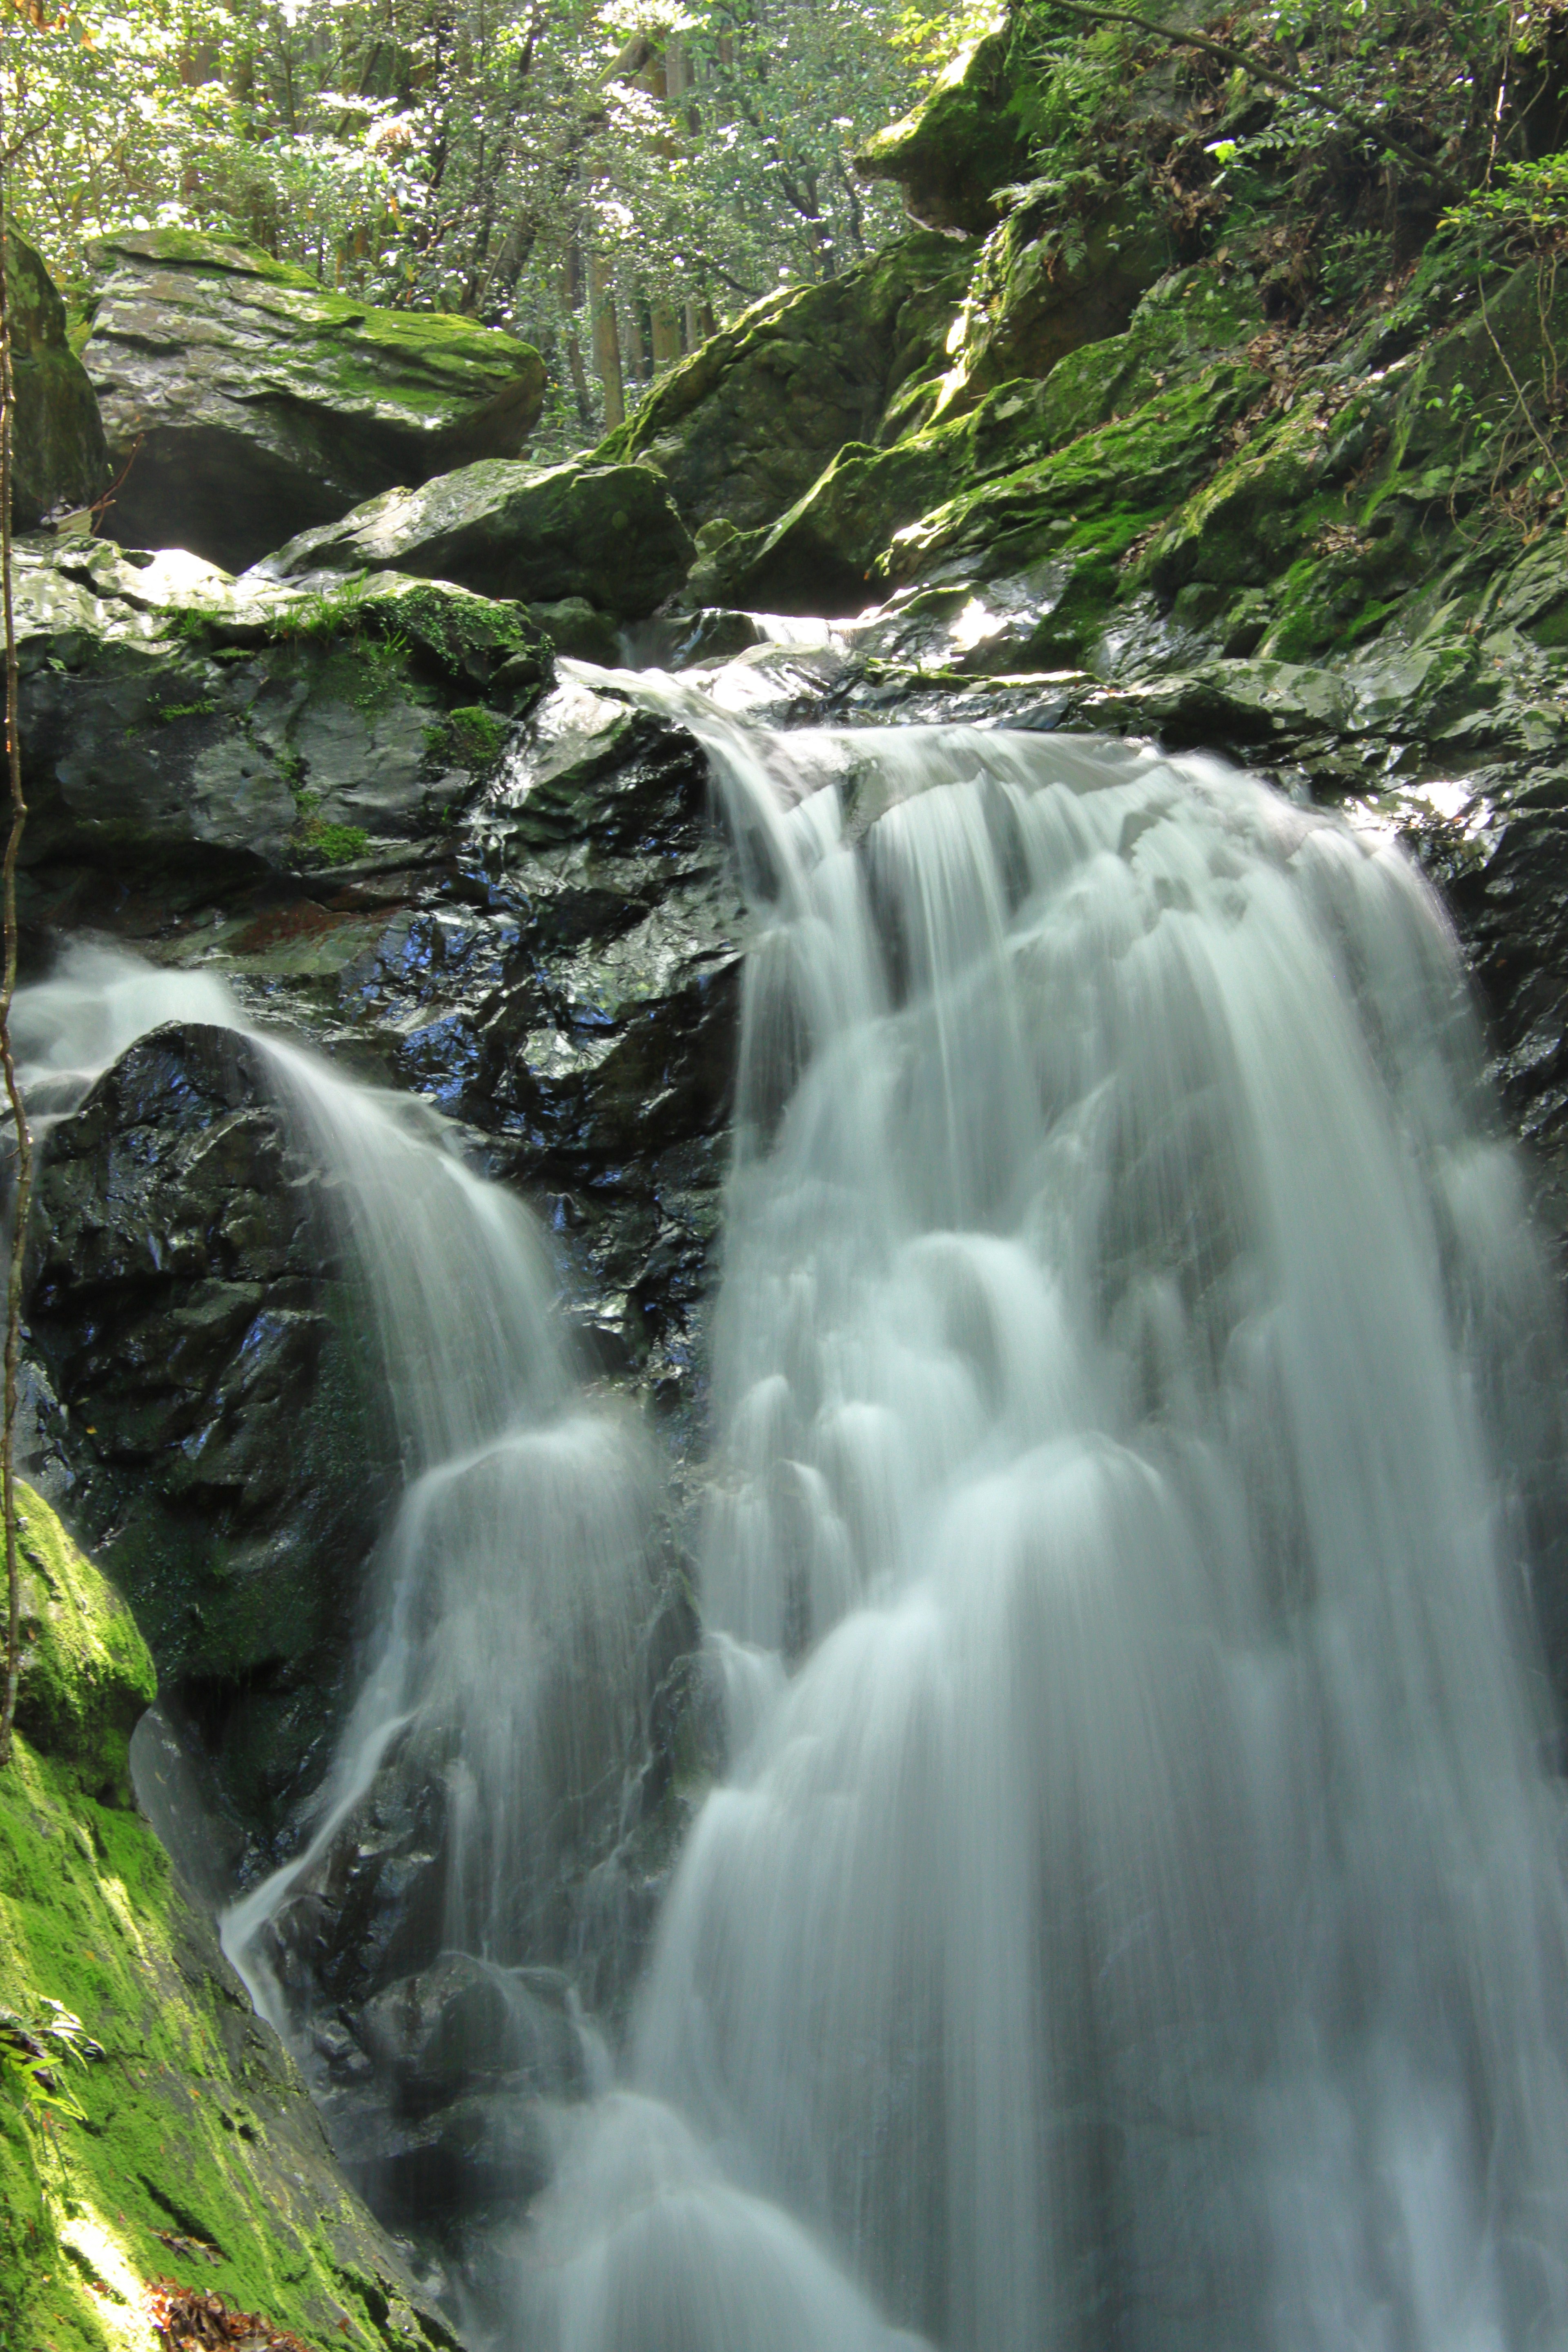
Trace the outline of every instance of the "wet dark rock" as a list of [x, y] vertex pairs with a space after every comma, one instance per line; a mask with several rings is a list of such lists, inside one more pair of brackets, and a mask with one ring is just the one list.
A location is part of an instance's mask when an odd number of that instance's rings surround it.
[[556, 606], [575, 600], [600, 614], [633, 620], [645, 616], [682, 581], [692, 556], [690, 539], [660, 477], [646, 465], [572, 462], [545, 470], [497, 460], [476, 464], [414, 488], [392, 490], [343, 516], [342, 522], [304, 531], [257, 567], [257, 579], [273, 581], [387, 571], [458, 583], [484, 595]]
[[68, 341], [66, 307], [40, 257], [8, 223], [6, 236], [6, 284], [15, 394], [11, 489], [13, 528], [30, 532], [47, 517], [89, 506], [109, 485], [109, 464], [103, 426], [92, 384]]
[[32, 812], [24, 853], [31, 868], [101, 866], [160, 887], [196, 879], [217, 888], [345, 866], [385, 845], [442, 837], [499, 757], [512, 719], [539, 698], [553, 671], [550, 645], [520, 608], [444, 585], [393, 576], [331, 596], [276, 588], [239, 592], [226, 576], [183, 555], [137, 566], [97, 542], [26, 551], [17, 583], [23, 764]]
[[194, 1026], [156, 1031], [135, 1045], [45, 1140], [38, 1192], [38, 1248], [29, 1308], [31, 1340], [69, 1418], [73, 1516], [128, 1596], [158, 1660], [164, 1702], [209, 1755], [217, 1788], [251, 1824], [264, 1824], [313, 1762], [334, 1713], [363, 1562], [393, 1471], [361, 1358], [360, 1318], [324, 1234], [310, 1170], [291, 1158], [261, 1051], [232, 1032]]
[[359, 2035], [367, 2051], [395, 2082], [400, 2101], [411, 2115], [427, 2110], [479, 2082], [520, 2077], [537, 2092], [564, 2095], [580, 2092], [584, 2078], [581, 2042], [563, 2007], [567, 1980], [549, 1971], [504, 1969], [464, 1954], [449, 1953], [424, 1972], [401, 1979], [367, 2003], [359, 2019]]
[[248, 247], [175, 228], [118, 234], [94, 250], [110, 274], [97, 302], [84, 362], [100, 400], [115, 470], [126, 469], [105, 528], [127, 546], [182, 547], [236, 572], [304, 528], [329, 521], [397, 483], [416, 484], [479, 458], [515, 457], [540, 413], [545, 386], [542, 362], [530, 346], [465, 319], [374, 308], [324, 290], [306, 274]]

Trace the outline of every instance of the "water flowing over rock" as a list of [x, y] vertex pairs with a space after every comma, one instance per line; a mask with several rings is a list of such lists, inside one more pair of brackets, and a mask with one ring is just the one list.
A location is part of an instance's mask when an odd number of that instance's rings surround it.
[[[1408, 866], [1215, 763], [959, 730], [758, 740], [713, 719], [705, 732], [753, 830], [752, 886], [774, 911], [750, 959], [701, 1602], [731, 1660], [783, 1657], [787, 1682], [731, 1674], [754, 1727], [687, 1841], [637, 2021], [627, 2102], [601, 2109], [536, 2225], [541, 2300], [563, 2346], [624, 2347], [666, 2318], [682, 2345], [861, 2344], [876, 2328], [847, 2288], [826, 2305], [809, 2231], [897, 2323], [942, 2344], [1135, 2343], [1340, 2344], [1391, 2312], [1413, 2343], [1449, 2342], [1449, 2315], [1498, 2343], [1562, 2327], [1567, 2114], [1560, 2023], [1568, 1931], [1528, 1620], [1531, 1423], [1555, 1412], [1527, 1336], [1550, 1330], [1512, 1159], [1477, 1104], [1477, 1040], [1446, 936]], [[742, 2269], [788, 2286], [736, 2293]]]
[[239, 571], [300, 530], [330, 520], [396, 483], [416, 484], [480, 457], [512, 457], [523, 445], [543, 404], [544, 370], [537, 352], [509, 335], [460, 318], [374, 308], [324, 290], [307, 274], [252, 248], [181, 228], [120, 233], [96, 249], [109, 275], [97, 301], [84, 362], [99, 396], [119, 485], [104, 528], [129, 546], [184, 548], [229, 570]]

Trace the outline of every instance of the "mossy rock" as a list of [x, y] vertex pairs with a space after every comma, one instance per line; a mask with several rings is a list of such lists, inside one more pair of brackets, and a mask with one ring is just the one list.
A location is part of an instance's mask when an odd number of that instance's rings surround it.
[[82, 356], [100, 401], [113, 464], [128, 468], [104, 527], [128, 546], [182, 547], [231, 570], [239, 570], [303, 529], [332, 520], [395, 484], [416, 484], [483, 457], [511, 457], [522, 447], [543, 404], [544, 369], [537, 352], [505, 332], [447, 315], [382, 310], [323, 289], [306, 275], [245, 245], [164, 228], [115, 236], [93, 249], [108, 274]]
[[[1225, 361], [1031, 462], [1008, 468], [999, 458], [1007, 445], [1001, 422], [988, 439], [974, 424], [938, 428], [918, 444], [888, 452], [848, 449], [815, 490], [759, 545], [724, 551], [736, 599], [784, 610], [805, 610], [826, 583], [839, 612], [858, 610], [881, 591], [934, 578], [973, 580], [1023, 573], [1046, 561], [1066, 568], [1050, 594], [1062, 617], [1052, 645], [1079, 644], [1093, 615], [1116, 595], [1120, 561], [1135, 540], [1165, 516], [1215, 461], [1226, 429], [1264, 387], [1265, 380], [1245, 362]], [[939, 485], [950, 464], [961, 475], [958, 490], [889, 531], [888, 525], [924, 486]], [[976, 441], [1000, 469], [964, 480], [959, 460], [965, 450], [974, 463]]]
[[950, 366], [933, 410], [933, 422], [970, 407], [994, 386], [1016, 378], [1045, 378], [1068, 353], [1122, 333], [1144, 295], [1170, 270], [1174, 257], [1170, 235], [1142, 196], [1109, 187], [1094, 173], [1081, 173], [1072, 183], [1039, 182], [988, 239], [975, 273], [960, 331], [952, 338]]
[[921, 105], [908, 117], [877, 134], [854, 162], [861, 177], [890, 180], [901, 187], [910, 216], [927, 227], [947, 233], [984, 234], [998, 218], [996, 191], [1021, 177], [1027, 165], [1027, 141], [1021, 120], [1012, 107], [1013, 83], [1009, 67], [1010, 34], [1000, 26], [969, 45], [944, 70]]
[[412, 489], [394, 490], [354, 509], [336, 524], [301, 533], [258, 568], [258, 578], [266, 582], [389, 571], [460, 585], [487, 596], [551, 604], [576, 597], [622, 618], [643, 618], [681, 582], [691, 561], [692, 545], [661, 477], [645, 465], [570, 463], [543, 470], [497, 459], [468, 467]]
[[736, 530], [769, 525], [802, 495], [845, 443], [877, 438], [887, 403], [906, 381], [940, 366], [943, 345], [967, 279], [971, 258], [947, 238], [921, 234], [905, 238], [874, 258], [819, 286], [789, 289], [763, 299], [658, 382], [629, 419], [600, 446], [599, 462], [642, 462], [661, 473], [684, 522], [695, 533], [722, 519]]
[[24, 1663], [18, 1686], [17, 1724], [36, 1746], [75, 1770], [81, 1786], [110, 1803], [129, 1801], [128, 1743], [136, 1722], [157, 1696], [153, 1663], [128, 1607], [68, 1537], [56, 1516], [29, 1487], [16, 1482], [21, 1612]]
[[36, 1727], [42, 1747], [23, 1732], [0, 1779], [0, 2006], [26, 2026], [56, 2002], [79, 2018], [103, 2054], [85, 2069], [60, 2062], [87, 2121], [35, 2111], [12, 2069], [0, 2070], [0, 2338], [50, 2352], [157, 2352], [145, 2289], [168, 2277], [333, 2352], [391, 2352], [452, 2342], [438, 2317], [422, 2303], [395, 2251], [339, 2172], [298, 2072], [223, 1958], [210, 1924], [193, 1911], [154, 1833], [135, 1812], [99, 1802], [83, 1789], [79, 1729], [113, 1685], [123, 1716], [133, 1690], [151, 1691], [144, 1653], [128, 1648], [106, 1589], [44, 1506], [28, 1498], [28, 1545], [69, 1593], [70, 1652], [91, 1687]]
[[109, 467], [104, 431], [93, 386], [68, 341], [66, 307], [39, 255], [12, 227], [7, 234], [7, 282], [15, 386], [12, 509], [13, 528], [29, 531], [55, 511], [88, 507], [108, 486]]
[[1250, 440], [1189, 499], [1150, 547], [1140, 567], [1140, 577], [1168, 595], [1194, 579], [1234, 586], [1259, 584], [1287, 567], [1327, 517], [1313, 504], [1327, 480], [1330, 444], [1321, 404], [1309, 397], [1277, 424]]
[[[1256, 296], [1247, 281], [1198, 267], [1168, 278], [1145, 297], [1127, 331], [1063, 357], [1041, 383], [1014, 382], [999, 387], [966, 414], [901, 437], [886, 448], [848, 445], [771, 534], [715, 542], [688, 584], [689, 601], [749, 600], [782, 610], [858, 610], [879, 583], [911, 576], [889, 556], [894, 539], [912, 527], [923, 542], [921, 519], [967, 505], [994, 484], [1043, 464], [1058, 452], [1130, 411], [1130, 432], [1114, 436], [1126, 505], [1145, 513], [1155, 502], [1151, 472], [1163, 483], [1192, 478], [1188, 456], [1208, 449], [1237, 411], [1237, 378], [1211, 376], [1194, 403], [1176, 407], [1190, 449], [1172, 451], [1166, 404], [1212, 367], [1215, 352], [1237, 349], [1260, 322]], [[1102, 451], [1092, 442], [1058, 469], [1066, 481], [1106, 472]], [[980, 557], [977, 578], [1008, 567]], [[1240, 384], [1262, 389], [1262, 379], [1245, 373]], [[1052, 499], [1048, 520], [1054, 529], [1060, 505]], [[1026, 565], [1043, 551], [1024, 550]], [[1170, 474], [1173, 453], [1183, 472]]]
[[16, 581], [24, 774], [33, 812], [24, 850], [30, 869], [71, 863], [117, 869], [165, 888], [185, 877], [224, 887], [291, 874], [440, 834], [474, 782], [473, 765], [445, 757], [440, 719], [447, 709], [485, 701], [503, 727], [536, 703], [554, 675], [552, 646], [521, 606], [444, 583], [383, 572], [303, 587], [237, 583], [193, 557], [170, 557], [139, 567], [101, 543], [67, 541], [19, 551]]

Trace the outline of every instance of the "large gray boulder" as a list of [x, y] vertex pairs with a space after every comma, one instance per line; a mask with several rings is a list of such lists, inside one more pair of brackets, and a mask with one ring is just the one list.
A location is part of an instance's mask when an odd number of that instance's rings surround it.
[[330, 595], [270, 585], [239, 591], [226, 575], [183, 553], [134, 562], [100, 541], [19, 549], [16, 581], [23, 771], [32, 811], [23, 853], [31, 875], [104, 871], [153, 893], [166, 913], [189, 891], [332, 871], [443, 839], [503, 749], [511, 725], [544, 691], [553, 670], [550, 646], [521, 609], [440, 583], [384, 574], [370, 590], [347, 583]]
[[451, 316], [377, 309], [323, 289], [307, 275], [249, 247], [177, 229], [118, 235], [93, 249], [108, 273], [83, 358], [99, 395], [115, 469], [126, 467], [105, 527], [125, 545], [182, 547], [237, 571], [303, 528], [330, 520], [395, 483], [416, 483], [482, 457], [512, 457], [522, 446], [542, 406], [544, 371], [537, 352], [504, 332]]
[[51, 513], [86, 507], [101, 494], [109, 478], [104, 431], [91, 382], [68, 342], [65, 305], [39, 255], [12, 228], [6, 237], [7, 291], [16, 397], [13, 453], [12, 518], [15, 529], [30, 531]]
[[346, 515], [339, 523], [302, 533], [254, 568], [262, 581], [388, 570], [454, 582], [483, 594], [545, 604], [579, 598], [598, 611], [626, 619], [644, 618], [682, 582], [693, 557], [692, 543], [660, 477], [644, 465], [570, 463], [545, 469], [492, 460], [469, 466], [417, 488], [395, 489]]

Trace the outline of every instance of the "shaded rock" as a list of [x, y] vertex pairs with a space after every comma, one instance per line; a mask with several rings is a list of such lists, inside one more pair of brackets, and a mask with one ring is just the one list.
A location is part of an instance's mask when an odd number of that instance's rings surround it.
[[844, 443], [874, 438], [889, 400], [911, 377], [923, 379], [942, 365], [942, 344], [968, 274], [969, 260], [942, 238], [909, 237], [867, 263], [821, 285], [766, 297], [658, 382], [629, 419], [601, 446], [600, 459], [636, 460], [660, 472], [686, 525], [694, 531], [722, 519], [738, 530], [767, 525], [801, 495]]
[[542, 1969], [505, 1969], [464, 1954], [447, 1953], [427, 1970], [402, 1979], [368, 2001], [357, 2019], [357, 2035], [394, 2087], [398, 2105], [407, 2116], [424, 2116], [479, 2084], [508, 2077], [509, 2086], [547, 2096], [582, 2095], [585, 2082], [581, 2040], [564, 2007], [565, 1979]]
[[1027, 167], [1027, 139], [1021, 118], [1009, 106], [1014, 82], [1008, 69], [1010, 30], [991, 30], [958, 55], [915, 112], [876, 135], [855, 161], [855, 170], [864, 178], [890, 180], [900, 185], [910, 215], [927, 228], [950, 234], [984, 234], [998, 218], [997, 191], [1021, 177]]
[[[56, 2001], [79, 2017], [104, 2055], [69, 2076], [88, 2123], [58, 2117], [50, 2149], [9, 2097], [0, 2102], [0, 2318], [9, 2340], [96, 2346], [110, 2329], [139, 2327], [142, 2282], [170, 2274], [317, 2344], [344, 2338], [369, 2347], [450, 2347], [452, 2338], [335, 2164], [299, 2072], [222, 1956], [211, 1924], [192, 1908], [152, 1830], [134, 1812], [84, 1794], [79, 1735], [113, 1687], [121, 1720], [151, 1682], [144, 1652], [116, 1630], [120, 1664], [106, 1682], [95, 1635], [61, 1641], [61, 1706], [19, 1726], [14, 1757], [0, 1782], [0, 2005], [26, 2023]], [[121, 1628], [120, 1605], [41, 1503], [26, 1499], [29, 1572], [50, 1581], [47, 1615], [63, 1609], [75, 1627]], [[85, 1681], [74, 1696], [65, 1688], [79, 1667]]]
[[1088, 188], [1051, 180], [1031, 183], [984, 246], [933, 417], [961, 411], [998, 383], [1020, 377], [1042, 377], [1069, 353], [1122, 332], [1142, 299], [1171, 268], [1175, 257], [1170, 235], [1140, 198], [1091, 179]]
[[[1264, 378], [1245, 363], [1220, 362], [1192, 381], [1158, 393], [1129, 416], [1115, 418], [1023, 465], [1008, 465], [1009, 456], [1037, 446], [1036, 401], [994, 400], [977, 416], [885, 452], [851, 447], [769, 535], [729, 556], [727, 585], [734, 598], [787, 612], [809, 606], [845, 614], [866, 606], [878, 586], [927, 580], [982, 582], [1034, 569], [1041, 626], [1034, 641], [1013, 648], [1025, 666], [1079, 657], [1121, 590], [1120, 560], [1215, 462], [1227, 427], [1264, 387]], [[920, 503], [956, 474], [961, 487], [947, 500], [923, 509]]]
[[396, 489], [358, 509], [337, 525], [302, 533], [256, 568], [258, 580], [285, 581], [309, 575], [389, 571], [460, 583], [485, 595], [547, 604], [579, 598], [600, 612], [635, 619], [647, 614], [681, 580], [690, 561], [690, 542], [660, 478], [645, 466], [567, 464], [543, 470], [493, 460], [469, 467], [411, 490]]
[[109, 485], [109, 466], [104, 430], [93, 385], [68, 341], [66, 307], [39, 255], [9, 226], [6, 239], [6, 282], [15, 392], [11, 498], [13, 528], [31, 531], [48, 515], [89, 505]]
[[390, 577], [313, 595], [268, 584], [245, 590], [194, 557], [166, 557], [139, 568], [97, 542], [20, 551], [16, 592], [23, 764], [32, 811], [25, 850], [29, 867], [94, 865], [162, 882], [333, 870], [387, 845], [443, 835], [501, 748], [511, 715], [535, 700], [553, 670], [549, 645], [519, 608], [440, 584]]
[[292, 1160], [262, 1050], [230, 1031], [195, 1026], [158, 1030], [138, 1043], [47, 1136], [38, 1183], [37, 1260], [28, 1314], [32, 1340], [71, 1420], [78, 1518], [127, 1595], [159, 1662], [165, 1705], [207, 1751], [220, 1790], [251, 1823], [265, 1826], [332, 1722], [361, 1570], [395, 1471], [362, 1353], [358, 1310], [325, 1240], [312, 1171]]
[[543, 404], [544, 370], [537, 352], [501, 331], [438, 314], [380, 310], [324, 290], [307, 275], [248, 247], [173, 228], [116, 235], [94, 250], [108, 275], [82, 358], [100, 398], [114, 468], [130, 466], [105, 520], [108, 532], [130, 546], [180, 546], [237, 571], [302, 529], [330, 520], [396, 483], [417, 483], [481, 457], [511, 457], [522, 446]]

